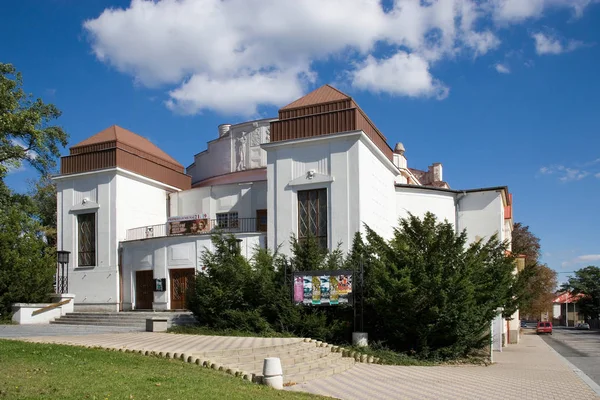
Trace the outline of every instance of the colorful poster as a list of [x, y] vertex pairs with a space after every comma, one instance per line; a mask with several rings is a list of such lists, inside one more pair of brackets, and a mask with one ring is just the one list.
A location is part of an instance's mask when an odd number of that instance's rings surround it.
[[340, 271], [344, 274], [326, 273], [321, 273], [315, 271], [295, 274], [293, 288], [294, 298], [294, 302], [298, 304], [313, 305], [313, 306], [347, 304], [349, 303], [349, 298], [352, 292], [352, 274], [348, 271]]
[[303, 302], [304, 296], [304, 278], [301, 276], [296, 276], [294, 279], [294, 301], [298, 303]]

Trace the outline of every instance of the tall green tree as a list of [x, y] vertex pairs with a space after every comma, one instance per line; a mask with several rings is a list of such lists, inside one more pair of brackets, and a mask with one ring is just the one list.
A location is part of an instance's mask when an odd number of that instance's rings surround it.
[[57, 208], [56, 185], [51, 179], [51, 175], [41, 175], [38, 180], [31, 182], [31, 186], [29, 194], [34, 207], [34, 213], [42, 227], [47, 242], [51, 247], [55, 247], [57, 242]]
[[542, 313], [551, 311], [557, 285], [557, 273], [546, 265], [542, 264], [533, 264], [526, 266], [524, 270], [519, 274], [519, 280], [522, 284], [521, 295], [519, 299], [519, 307], [521, 316], [529, 316], [535, 319], [539, 318]]
[[529, 226], [523, 224], [519, 222], [514, 224], [512, 235], [512, 252], [516, 255], [525, 255], [525, 268], [518, 275], [517, 291], [516, 300], [522, 316], [528, 316], [535, 319], [540, 318], [540, 314], [551, 310], [552, 302], [557, 286], [557, 275], [555, 271], [540, 262], [541, 249], [540, 240], [536, 235], [531, 232]]
[[0, 180], [0, 318], [5, 319], [11, 314], [11, 303], [22, 302], [41, 302], [46, 301], [53, 288], [53, 277], [56, 270], [55, 248], [51, 247], [45, 242], [43, 228], [35, 216], [35, 207], [27, 196], [12, 193]]
[[0, 179], [12, 169], [20, 168], [24, 162], [29, 164], [41, 173], [46, 175], [56, 164], [56, 160], [60, 154], [60, 148], [67, 145], [67, 135], [61, 127], [51, 123], [60, 116], [61, 112], [52, 104], [46, 104], [39, 98], [34, 100], [32, 95], [26, 93], [23, 89], [23, 82], [21, 73], [17, 71], [13, 65], [0, 62]]
[[[56, 214], [56, 200], [55, 189], [49, 179], [49, 174], [54, 170], [61, 146], [65, 146], [67, 142], [67, 134], [58, 126], [52, 123], [62, 114], [54, 105], [45, 103], [40, 99], [35, 99], [24, 91], [22, 76], [11, 64], [0, 63], [0, 318], [6, 318], [11, 314], [10, 304], [17, 302], [35, 302], [46, 301], [52, 290], [54, 274], [56, 270]], [[24, 163], [36, 169], [42, 176], [30, 196], [14, 193], [4, 183], [5, 176], [12, 170], [22, 167]]]
[[588, 318], [600, 318], [600, 268], [596, 266], [588, 266], [575, 272], [575, 277], [569, 277], [568, 282], [562, 288], [570, 291], [576, 295], [580, 294], [584, 295], [578, 302], [579, 310]]
[[526, 255], [526, 265], [533, 265], [539, 262], [540, 254], [541, 250], [540, 239], [530, 231], [529, 227], [519, 222], [518, 222], [513, 225], [511, 248], [512, 246], [512, 252], [517, 255]]

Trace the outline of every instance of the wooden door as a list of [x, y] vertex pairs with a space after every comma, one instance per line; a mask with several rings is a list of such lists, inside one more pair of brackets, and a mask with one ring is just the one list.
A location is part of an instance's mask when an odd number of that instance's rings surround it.
[[135, 309], [139, 310], [142, 309], [152, 309], [153, 297], [154, 297], [153, 290], [153, 271], [136, 271], [136, 302]]
[[186, 298], [188, 290], [192, 288], [195, 276], [195, 269], [170, 269], [170, 281], [171, 303], [171, 309], [175, 310], [180, 309], [186, 309]]
[[267, 230], [267, 210], [257, 210], [256, 213], [257, 231], [260, 232], [266, 232]]

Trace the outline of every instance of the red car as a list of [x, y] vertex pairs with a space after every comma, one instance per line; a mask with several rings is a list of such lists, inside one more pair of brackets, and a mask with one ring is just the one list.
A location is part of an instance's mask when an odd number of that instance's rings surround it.
[[538, 322], [536, 330], [537, 334], [546, 333], [550, 333], [548, 334], [552, 335], [552, 323], [550, 322], [545, 321], [543, 322]]

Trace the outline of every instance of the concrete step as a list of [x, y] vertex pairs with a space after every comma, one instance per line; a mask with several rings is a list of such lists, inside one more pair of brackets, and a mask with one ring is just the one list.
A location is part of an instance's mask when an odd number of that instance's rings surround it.
[[264, 358], [271, 357], [275, 357], [280, 358], [282, 367], [289, 366], [293, 366], [299, 364], [317, 360], [328, 356], [329, 353], [324, 353], [317, 350], [312, 350], [303, 354], [297, 354], [293, 355], [276, 353], [252, 357], [253, 356], [246, 356], [238, 360], [232, 359], [225, 359], [217, 358], [215, 361], [224, 365], [228, 365], [241, 370], [252, 371], [262, 371], [264, 360]]
[[145, 328], [145, 324], [139, 324], [128, 322], [99, 321], [88, 321], [90, 320], [82, 321], [67, 321], [60, 319], [56, 319], [58, 320], [51, 321], [50, 324], [65, 325], [82, 325], [105, 326], [119, 326], [128, 327]]
[[178, 325], [190, 325], [196, 322], [195, 317], [189, 312], [122, 312], [118, 313], [108, 312], [76, 312], [70, 313], [50, 323], [57, 324], [111, 326], [130, 326], [144, 328], [147, 318], [158, 317], [165, 317], [169, 326]]
[[315, 348], [314, 344], [304, 343], [301, 338], [295, 342], [278, 345], [274, 345], [258, 347], [216, 350], [194, 353], [193, 355], [198, 357], [212, 359], [244, 356], [253, 355], [260, 355], [271, 354], [275, 352], [279, 352], [284, 353], [292, 351], [299, 351], [303, 349], [310, 349]]

